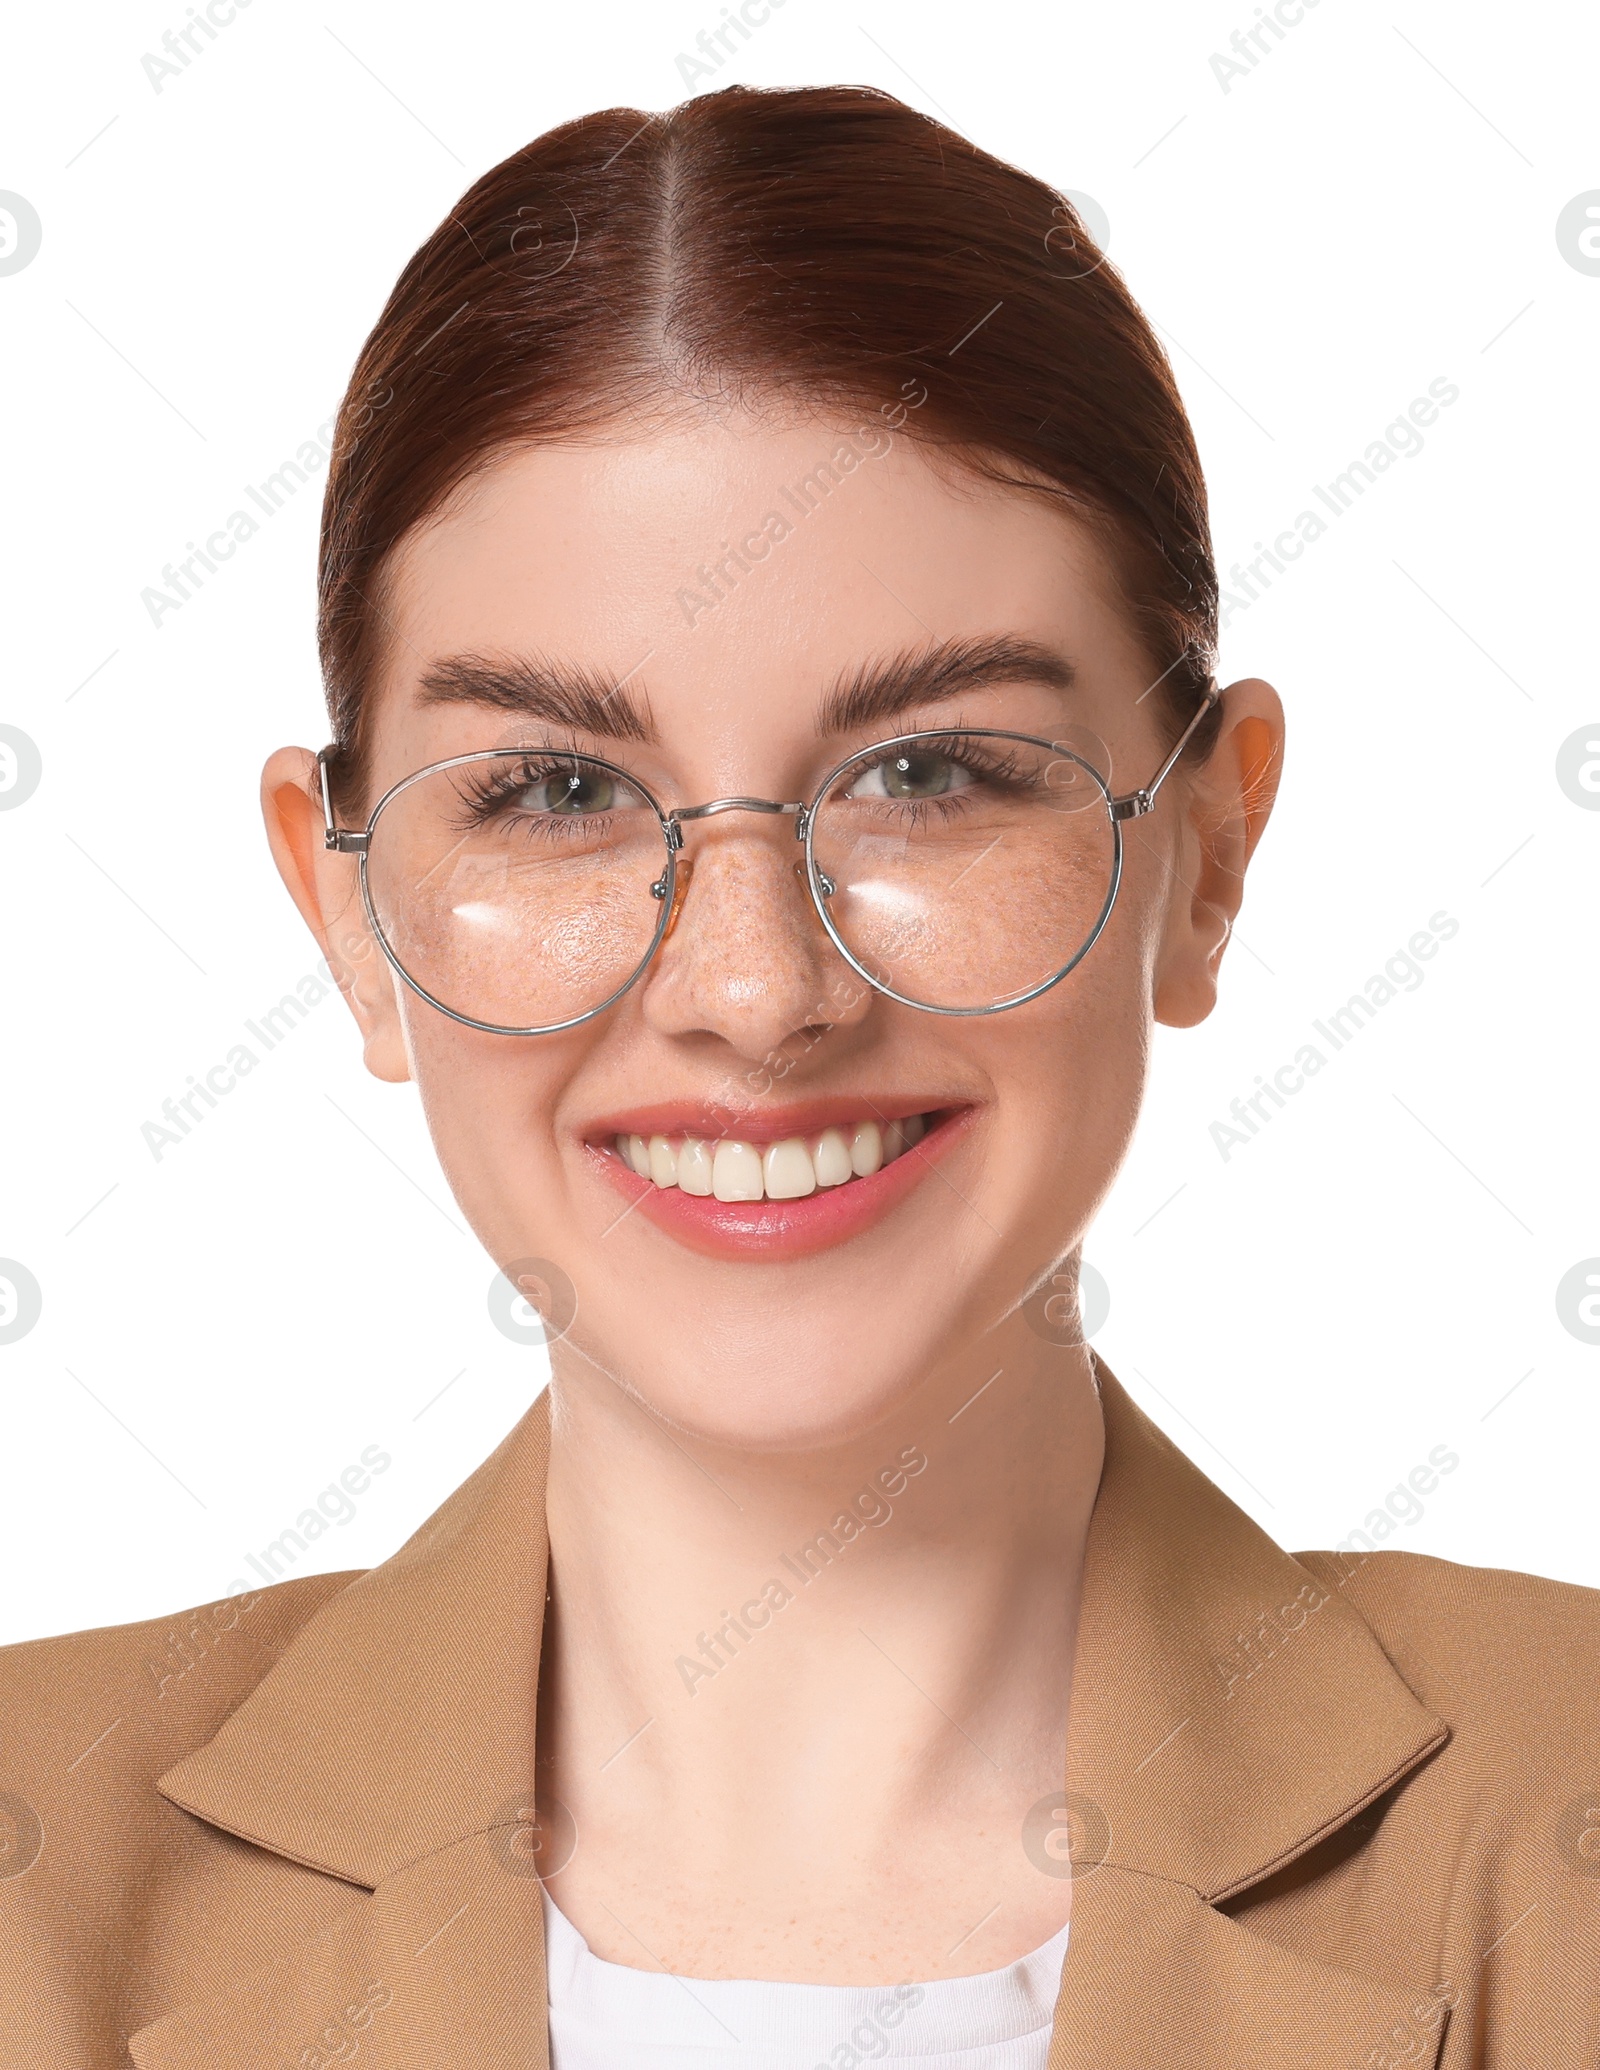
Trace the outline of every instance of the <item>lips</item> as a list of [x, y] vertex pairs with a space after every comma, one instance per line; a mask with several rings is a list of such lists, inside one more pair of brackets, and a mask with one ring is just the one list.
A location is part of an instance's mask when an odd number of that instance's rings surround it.
[[905, 1198], [955, 1142], [973, 1118], [973, 1108], [874, 1102], [854, 1109], [811, 1103], [758, 1116], [723, 1117], [681, 1108], [632, 1112], [589, 1137], [588, 1149], [606, 1178], [650, 1221], [697, 1251], [720, 1256], [800, 1257], [830, 1247], [867, 1228]]

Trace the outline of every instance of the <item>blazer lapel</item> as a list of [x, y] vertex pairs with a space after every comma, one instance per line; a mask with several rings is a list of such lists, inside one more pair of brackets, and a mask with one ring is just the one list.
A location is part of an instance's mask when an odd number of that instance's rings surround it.
[[369, 2070], [437, 2070], [455, 2062], [481, 2070], [545, 2070], [548, 2063], [543, 1927], [539, 1883], [533, 1875], [510, 1874], [489, 1838], [479, 1835], [455, 1842], [386, 1877], [341, 1920], [286, 1962], [257, 1971], [224, 1993], [188, 2006], [144, 2027], [129, 2043], [137, 2070], [332, 2070], [359, 2052]]
[[432, 2070], [455, 2060], [482, 2070], [540, 2070], [548, 2064], [543, 1926], [537, 1864], [541, 1835], [533, 1816], [534, 1732], [547, 1567], [544, 1497], [549, 1451], [549, 1397], [542, 1395], [501, 1445], [394, 1556], [331, 1598], [211, 1741], [164, 1773], [157, 1786], [174, 1803], [230, 1833], [351, 1884], [351, 1910], [287, 1961], [256, 1970], [226, 1992], [166, 2015], [130, 2039], [139, 2070], [331, 2070], [359, 2049], [370, 2070]]
[[[1062, 1815], [1076, 1835], [1073, 1921], [1049, 2059], [1060, 2070], [1360, 2070], [1427, 1997], [1430, 1979], [1366, 1978], [1311, 1960], [1222, 1910], [1347, 1821], [1444, 1743], [1448, 1729], [1420, 1705], [1342, 1596], [1274, 1545], [1143, 1416], [1101, 1364], [1107, 1455], [1087, 1548]], [[432, 2070], [449, 2060], [488, 2070], [547, 2070], [540, 1832], [532, 1817], [535, 1713], [547, 1572], [544, 1491], [549, 1452], [549, 1399], [542, 1395], [499, 1448], [395, 1556], [330, 1599], [215, 1737], [160, 1778], [162, 1794], [210, 1824], [350, 1885], [350, 1910], [296, 1952], [142, 2028], [129, 2045], [138, 2070], [330, 2070], [359, 2051], [372, 2070]]]
[[[1105, 1866], [1075, 1887], [1067, 1963], [1053, 2030], [1047, 2070], [1317, 2070], [1368, 2070], [1368, 2066], [1405, 2063], [1405, 2070], [1433, 2070], [1442, 2031], [1431, 1995], [1341, 1971], [1263, 1937], [1217, 1911], [1191, 1889]], [[1416, 2016], [1432, 2007], [1431, 2046]]]
[[[1428, 1979], [1365, 1978], [1306, 1957], [1222, 1910], [1355, 1816], [1445, 1742], [1449, 1729], [1419, 1703], [1337, 1588], [1323, 1585], [1256, 1527], [1138, 1409], [1100, 1362], [1107, 1456], [1089, 1535], [1074, 1675], [1063, 1820], [1077, 1858], [1072, 1924], [1052, 2040], [1049, 2070], [1210, 2070], [1363, 2070], [1395, 2031], [1415, 2037], [1414, 2009], [1432, 2004]], [[1408, 2040], [1407, 2070], [1428, 2070], [1425, 2059]]]

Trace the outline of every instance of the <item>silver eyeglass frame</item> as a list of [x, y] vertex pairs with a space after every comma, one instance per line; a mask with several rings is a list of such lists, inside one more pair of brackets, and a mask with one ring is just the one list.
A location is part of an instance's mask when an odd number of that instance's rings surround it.
[[[397, 781], [376, 801], [362, 830], [337, 827], [328, 764], [333, 746], [324, 747], [317, 756], [326, 850], [357, 857], [362, 904], [370, 929], [391, 968], [417, 997], [458, 1023], [482, 1032], [522, 1037], [563, 1032], [603, 1014], [640, 980], [654, 959], [673, 917], [684, 824], [733, 811], [794, 815], [794, 832], [804, 851], [804, 879], [815, 911], [832, 943], [849, 966], [881, 995], [915, 1009], [952, 1017], [978, 1017], [1006, 1011], [1038, 997], [1063, 981], [1094, 946], [1110, 917], [1120, 885], [1123, 863], [1122, 822], [1150, 813], [1160, 788], [1195, 731], [1222, 695], [1214, 679], [1207, 685], [1202, 702], [1148, 783], [1116, 796], [1101, 773], [1076, 751], [1043, 737], [999, 728], [962, 727], [920, 729], [859, 748], [836, 764], [816, 787], [810, 801], [782, 801], [746, 796], [732, 796], [666, 810], [637, 775], [604, 757], [577, 750], [538, 750], [566, 754], [618, 777], [652, 808], [660, 824], [666, 852], [662, 873], [649, 887], [659, 906], [657, 925], [639, 962], [628, 978], [600, 1003], [560, 1022], [515, 1029], [469, 1017], [434, 996], [405, 968], [390, 945], [371, 898], [367, 854], [383, 809], [409, 788], [441, 771], [536, 750], [512, 746], [471, 752], [434, 762]], [[1039, 747], [1077, 764], [1091, 777], [1107, 809], [1114, 838], [1107, 895], [1090, 933], [1070, 960], [1043, 982], [1014, 997], [985, 1006], [939, 1006], [901, 994], [867, 969], [843, 940], [826, 906], [836, 889], [818, 863], [814, 849], [815, 818], [831, 786], [847, 770], [869, 758], [927, 741], [946, 741], [968, 737], [1008, 739]]]

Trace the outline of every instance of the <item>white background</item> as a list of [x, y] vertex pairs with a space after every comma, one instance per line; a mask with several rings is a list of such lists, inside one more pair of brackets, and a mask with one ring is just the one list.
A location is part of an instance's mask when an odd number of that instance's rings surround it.
[[[1273, 537], [1440, 376], [1460, 388], [1415, 457], [1400, 460], [1224, 633], [1224, 675], [1267, 674], [1291, 714], [1287, 772], [1210, 1023], [1161, 1037], [1141, 1139], [1086, 1253], [1111, 1292], [1099, 1346], [1138, 1400], [1286, 1546], [1326, 1545], [1350, 1532], [1437, 1445], [1461, 1461], [1390, 1544], [1599, 1584], [1600, 1351], [1562, 1326], [1557, 1283], [1600, 1249], [1596, 1188], [1596, 876], [1600, 821], [1556, 782], [1562, 742], [1600, 736], [1594, 633], [1595, 342], [1600, 283], [1557, 249], [1559, 211], [1600, 182], [1593, 109], [1600, 19], [1574, 6], [1510, 20], [1485, 4], [1322, 0], [1225, 90], [1209, 60], [1258, 15], [1253, 3], [933, 10], [920, 0], [788, 0], [711, 83], [875, 82], [1106, 212], [1112, 253], [1169, 347], [1208, 470], [1221, 568]], [[319, 484], [307, 487], [158, 628], [140, 596], [325, 422], [400, 266], [473, 178], [549, 125], [602, 105], [669, 106], [686, 92], [676, 61], [721, 5], [469, 6], [256, 0], [157, 93], [141, 64], [186, 5], [23, 9], [10, 27], [0, 177], [43, 221], [39, 256], [0, 281], [7, 370], [6, 670], [0, 713], [44, 758], [37, 794], [0, 817], [7, 989], [0, 1248], [43, 1287], [38, 1326], [0, 1351], [0, 1640], [153, 1615], [219, 1595], [370, 1444], [394, 1462], [295, 1570], [363, 1566], [386, 1556], [499, 1439], [543, 1383], [540, 1358], [497, 1335], [485, 1304], [492, 1269], [448, 1197], [410, 1091], [367, 1080], [343, 1006], [332, 997], [159, 1162], [140, 1132], [314, 964], [315, 951], [272, 874], [255, 802], [259, 763], [274, 745], [325, 739], [312, 632]], [[1425, 973], [1226, 1160], [1209, 1129], [1441, 908], [1460, 923]]]

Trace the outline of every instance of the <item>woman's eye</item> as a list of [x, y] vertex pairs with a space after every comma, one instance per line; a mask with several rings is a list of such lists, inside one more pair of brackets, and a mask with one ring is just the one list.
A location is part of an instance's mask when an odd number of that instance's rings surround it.
[[563, 771], [543, 776], [519, 791], [514, 801], [519, 808], [534, 813], [578, 816], [609, 811], [628, 800], [627, 788], [603, 771]]
[[892, 798], [913, 800], [939, 797], [970, 786], [976, 779], [972, 771], [948, 756], [930, 751], [906, 751], [883, 759], [864, 772], [852, 788], [851, 796], [886, 796]]

